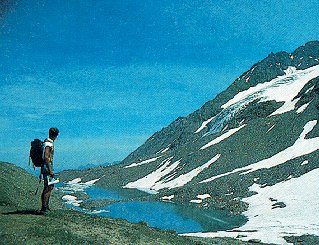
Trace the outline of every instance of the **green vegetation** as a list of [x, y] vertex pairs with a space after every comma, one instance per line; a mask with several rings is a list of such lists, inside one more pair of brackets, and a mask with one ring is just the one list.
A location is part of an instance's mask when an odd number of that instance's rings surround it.
[[124, 220], [98, 217], [66, 209], [61, 201], [62, 194], [55, 190], [52, 195], [51, 202], [51, 207], [52, 211], [45, 215], [40, 215], [38, 211], [40, 204], [40, 193], [36, 197], [34, 194], [37, 184], [37, 178], [28, 173], [22, 169], [8, 163], [0, 162], [0, 244], [186, 244], [249, 244], [231, 239], [193, 239], [179, 236], [171, 231], [164, 231], [149, 227], [143, 222], [136, 224], [132, 224]]

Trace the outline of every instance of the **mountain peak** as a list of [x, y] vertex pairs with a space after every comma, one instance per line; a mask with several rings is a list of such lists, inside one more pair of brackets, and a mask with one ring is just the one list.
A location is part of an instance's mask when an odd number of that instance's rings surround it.
[[319, 41], [311, 41], [309, 42], [308, 42], [304, 45], [296, 49], [291, 55], [291, 57], [293, 61], [293, 66], [294, 66], [298, 69], [306, 69], [312, 66], [317, 65], [319, 64]]
[[[147, 155], [151, 155], [169, 147], [169, 151], [173, 151], [180, 146], [197, 140], [193, 133], [203, 126], [204, 130], [200, 130], [199, 136], [207, 132], [214, 133], [221, 132], [227, 125], [228, 129], [235, 128], [240, 126], [240, 122], [258, 118], [265, 118], [280, 107], [281, 103], [269, 100], [261, 103], [257, 100], [253, 100], [245, 110], [240, 110], [234, 115], [228, 114], [234, 112], [223, 110], [222, 106], [235, 97], [235, 95], [261, 84], [271, 81], [281, 76], [290, 75], [299, 70], [303, 70], [319, 64], [319, 41], [311, 41], [298, 48], [292, 54], [284, 51], [275, 53], [271, 53], [264, 59], [254, 64], [251, 68], [238, 78], [224, 91], [216, 96], [213, 100], [209, 101], [196, 111], [185, 117], [180, 117], [163, 129], [152, 136], [141, 146], [127, 157], [124, 162], [129, 162], [135, 159], [141, 159]], [[302, 98], [307, 97], [307, 102], [310, 97], [302, 94]], [[220, 123], [216, 124], [217, 120]]]
[[236, 80], [235, 83], [241, 84], [240, 88], [241, 87], [245, 89], [250, 86], [253, 86], [261, 82], [269, 81], [280, 75], [284, 75], [286, 70], [290, 67], [296, 67], [296, 69], [305, 69], [319, 64], [319, 41], [311, 41], [298, 48], [291, 54], [287, 52], [282, 51], [275, 53], [271, 52], [266, 58], [258, 62]]

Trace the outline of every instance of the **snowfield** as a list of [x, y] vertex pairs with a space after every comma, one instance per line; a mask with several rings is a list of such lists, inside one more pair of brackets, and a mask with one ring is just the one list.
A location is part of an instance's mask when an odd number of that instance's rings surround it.
[[254, 183], [249, 189], [258, 193], [242, 200], [248, 203], [249, 207], [247, 211], [243, 213], [249, 219], [247, 223], [241, 227], [233, 230], [225, 231], [201, 233], [188, 233], [183, 235], [187, 236], [208, 237], [227, 237], [238, 238], [244, 241], [255, 239], [265, 243], [284, 244], [290, 244], [282, 237], [287, 236], [300, 236], [306, 234], [319, 236], [319, 215], [317, 215], [319, 208], [319, 198], [318, 194], [319, 186], [319, 169], [315, 169], [297, 178], [293, 178], [277, 184], [273, 186], [262, 187]]
[[[260, 103], [270, 101], [275, 101], [284, 104], [280, 107], [269, 116], [279, 115], [296, 109], [296, 105], [300, 98], [295, 98], [308, 82], [319, 76], [319, 65], [317, 65], [304, 70], [297, 70], [293, 67], [289, 67], [285, 72], [286, 74], [278, 77], [268, 82], [260, 83], [236, 94], [233, 98], [221, 106], [221, 111], [202, 123], [202, 124], [194, 133], [198, 133], [206, 128], [210, 129], [204, 135], [204, 136], [220, 132], [226, 128], [227, 128], [227, 123], [239, 112], [245, 109], [250, 103], [255, 102]], [[302, 112], [307, 108], [307, 104], [298, 109], [297, 114]], [[314, 88], [310, 88], [306, 93], [309, 93]]]
[[319, 65], [303, 70], [297, 70], [290, 68], [291, 72], [286, 72], [286, 75], [278, 77], [268, 82], [262, 83], [257, 84], [255, 87], [251, 87], [244, 91], [240, 92], [232, 99], [222, 106], [223, 109], [232, 108], [232, 110], [238, 111], [246, 105], [259, 99], [261, 100], [259, 102], [273, 101], [272, 100], [279, 102], [284, 102], [284, 104], [277, 110], [270, 115], [275, 115], [284, 113], [295, 109], [295, 104], [299, 101], [296, 99], [294, 99], [306, 84], [313, 79], [319, 76]]

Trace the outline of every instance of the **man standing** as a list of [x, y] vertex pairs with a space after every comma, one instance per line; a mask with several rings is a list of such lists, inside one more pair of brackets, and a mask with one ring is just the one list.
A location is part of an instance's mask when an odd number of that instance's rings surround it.
[[43, 157], [44, 163], [42, 167], [41, 168], [41, 173], [43, 177], [44, 183], [44, 188], [41, 197], [42, 204], [41, 213], [45, 213], [49, 210], [49, 201], [51, 193], [54, 187], [54, 185], [49, 183], [49, 177], [54, 177], [53, 166], [54, 145], [54, 141], [55, 141], [60, 131], [56, 128], [50, 128], [49, 131], [49, 137], [44, 141], [43, 148]]

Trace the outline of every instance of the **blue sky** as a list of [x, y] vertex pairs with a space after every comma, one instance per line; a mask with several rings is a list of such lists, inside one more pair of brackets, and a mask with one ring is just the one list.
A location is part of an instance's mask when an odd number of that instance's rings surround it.
[[30, 141], [34, 138], [45, 138], [49, 127], [59, 127], [61, 134], [56, 144], [56, 170], [72, 168], [87, 164], [99, 164], [121, 160], [140, 145], [155, 132], [166, 126], [179, 116], [185, 116], [200, 107], [230, 85], [240, 75], [271, 52], [291, 51], [310, 40], [319, 40], [319, 2], [314, 0], [302, 1], [203, 0], [199, 1], [144, 1], [70, 0], [66, 1], [32, 0], [7, 0], [0, 3], [0, 68], [0, 160], [11, 162], [26, 168]]

